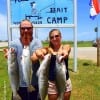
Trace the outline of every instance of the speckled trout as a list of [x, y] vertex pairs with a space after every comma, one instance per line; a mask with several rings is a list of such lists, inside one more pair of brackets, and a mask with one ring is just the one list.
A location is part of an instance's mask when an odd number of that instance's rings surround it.
[[58, 99], [56, 100], [64, 100], [64, 94], [66, 87], [66, 66], [64, 60], [62, 60], [62, 56], [58, 55], [56, 57], [56, 79], [55, 80], [58, 92]]
[[19, 71], [18, 67], [17, 58], [14, 48], [10, 48], [8, 52], [8, 73], [10, 81], [11, 87], [13, 94], [13, 100], [21, 100], [21, 98], [18, 94], [17, 91], [19, 87]]
[[35, 90], [33, 86], [32, 88], [31, 82], [32, 70], [32, 63], [30, 57], [30, 53], [29, 46], [24, 46], [22, 53], [22, 60], [21, 58], [22, 70], [24, 79], [28, 87], [28, 91], [30, 92], [34, 90]]
[[47, 94], [48, 86], [48, 75], [49, 71], [48, 73], [49, 69], [49, 65], [51, 56], [52, 55], [49, 54], [45, 55], [45, 56], [42, 62], [41, 63], [39, 68], [37, 72], [38, 79], [39, 91], [40, 96], [41, 100], [45, 100]]

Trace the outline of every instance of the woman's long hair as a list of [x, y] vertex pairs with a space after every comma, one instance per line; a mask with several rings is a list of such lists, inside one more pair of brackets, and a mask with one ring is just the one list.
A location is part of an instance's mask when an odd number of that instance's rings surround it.
[[60, 36], [61, 38], [61, 33], [59, 29], [52, 29], [49, 33], [49, 39], [50, 43], [49, 41], [49, 47], [53, 48], [53, 45], [50, 40], [51, 35], [53, 31], [58, 31], [58, 33]]

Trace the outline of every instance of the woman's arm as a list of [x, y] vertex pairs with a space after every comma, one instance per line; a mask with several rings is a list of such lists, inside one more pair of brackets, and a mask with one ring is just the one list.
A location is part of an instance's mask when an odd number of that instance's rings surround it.
[[66, 45], [64, 45], [63, 48], [64, 52], [68, 53], [69, 56], [71, 50], [71, 46], [68, 44]]

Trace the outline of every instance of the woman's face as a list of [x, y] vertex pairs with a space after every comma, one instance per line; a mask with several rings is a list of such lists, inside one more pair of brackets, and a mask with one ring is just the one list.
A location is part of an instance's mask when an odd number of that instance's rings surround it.
[[61, 43], [61, 34], [60, 36], [59, 31], [55, 30], [51, 32], [53, 33], [50, 34], [50, 41], [52, 44], [54, 48], [55, 46], [55, 48], [59, 46]]

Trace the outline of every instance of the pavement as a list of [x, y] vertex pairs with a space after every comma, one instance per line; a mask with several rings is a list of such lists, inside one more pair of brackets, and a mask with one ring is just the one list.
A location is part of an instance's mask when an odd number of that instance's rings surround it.
[[[80, 47], [78, 48], [77, 49], [77, 53], [76, 51], [77, 58], [82, 59], [93, 60], [91, 61], [97, 62], [97, 48], [93, 47]], [[74, 48], [71, 49], [70, 57], [72, 57], [73, 59], [74, 55]]]
[[8, 42], [0, 42], [0, 51], [3, 51], [3, 49], [1, 48], [6, 47], [8, 46]]
[[[96, 62], [97, 60], [97, 48], [93, 47], [78, 47], [77, 50], [76, 54], [77, 58], [83, 59], [92, 60]], [[3, 47], [8, 46], [8, 42], [0, 42], [0, 47]], [[70, 57], [74, 58], [74, 48], [71, 49]], [[1, 52], [3, 50], [1, 49], [0, 49]]]
[[3, 47], [8, 46], [8, 42], [0, 42], [0, 47]]

